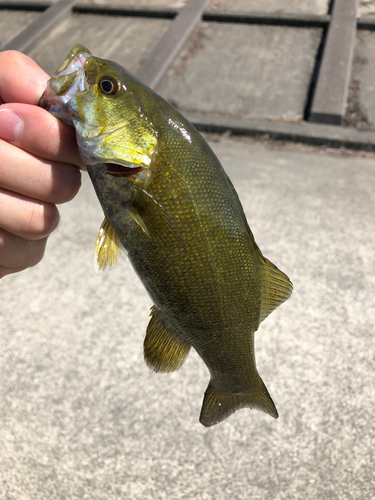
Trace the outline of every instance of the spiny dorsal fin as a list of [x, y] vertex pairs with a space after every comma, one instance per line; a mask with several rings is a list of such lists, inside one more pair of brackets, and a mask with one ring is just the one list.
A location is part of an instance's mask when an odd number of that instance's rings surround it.
[[256, 408], [266, 413], [275, 418], [278, 418], [278, 412], [267, 389], [260, 376], [258, 374], [257, 383], [252, 390], [237, 394], [227, 393], [223, 393], [215, 389], [211, 380], [205, 393], [200, 417], [200, 421], [204, 426], [209, 427], [219, 423], [226, 419], [237, 410], [244, 408]]
[[126, 252], [120, 241], [112, 224], [107, 218], [105, 218], [99, 230], [95, 247], [95, 255], [94, 262], [95, 272], [98, 274], [105, 273], [115, 267], [119, 258], [123, 258], [126, 254]]
[[260, 321], [261, 322], [274, 310], [291, 296], [293, 288], [293, 286], [288, 277], [271, 262], [262, 255], [259, 250], [261, 264], [264, 272], [262, 299], [262, 307]]
[[157, 372], [170, 372], [178, 370], [184, 362], [190, 350], [190, 346], [183, 345], [177, 337], [166, 328], [156, 307], [152, 306], [150, 315], [151, 319], [147, 328], [144, 344], [144, 357], [147, 364], [150, 368]]

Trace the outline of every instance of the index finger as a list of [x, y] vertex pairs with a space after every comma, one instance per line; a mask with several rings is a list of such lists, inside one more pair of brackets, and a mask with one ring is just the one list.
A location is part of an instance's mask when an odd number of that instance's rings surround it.
[[19, 52], [11, 50], [11, 51], [0, 52], [0, 104], [12, 102], [31, 104], [37, 105], [41, 96], [45, 89], [49, 75], [42, 70], [31, 58]]

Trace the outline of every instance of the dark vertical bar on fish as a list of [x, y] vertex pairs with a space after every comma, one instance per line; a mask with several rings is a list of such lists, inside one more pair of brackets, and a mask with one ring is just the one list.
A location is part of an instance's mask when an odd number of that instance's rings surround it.
[[357, 22], [356, 18], [357, 14], [358, 0], [335, 0], [326, 44], [310, 113], [309, 121], [335, 125], [341, 125], [344, 117], [350, 79], [356, 34]]
[[185, 7], [181, 11], [171, 24], [168, 30], [149, 55], [138, 71], [137, 77], [144, 83], [154, 89], [171, 63], [178, 53], [202, 17], [203, 11], [210, 0], [189, 0]]
[[76, 0], [60, 0], [53, 4], [41, 14], [19, 34], [15, 37], [2, 48], [2, 50], [17, 50], [24, 53], [32, 48], [46, 33], [49, 30], [70, 13], [73, 5], [76, 3]]

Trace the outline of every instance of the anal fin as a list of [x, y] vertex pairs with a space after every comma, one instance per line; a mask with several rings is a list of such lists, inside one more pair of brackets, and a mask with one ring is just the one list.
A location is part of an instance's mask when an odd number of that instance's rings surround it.
[[144, 343], [144, 357], [147, 365], [153, 370], [157, 372], [170, 372], [178, 370], [184, 362], [189, 352], [190, 347], [183, 344], [174, 334], [170, 332], [164, 324], [156, 307], [152, 305], [151, 312], [151, 319], [147, 328]]
[[225, 392], [221, 392], [215, 389], [214, 385], [210, 382], [205, 393], [200, 417], [200, 421], [204, 426], [209, 427], [218, 424], [227, 418], [236, 411], [243, 408], [256, 408], [266, 413], [275, 418], [278, 418], [278, 413], [265, 385], [259, 376], [259, 382], [255, 388], [251, 391], [242, 393], [234, 394]]
[[262, 297], [262, 307], [260, 321], [261, 322], [274, 310], [291, 296], [293, 288], [293, 286], [287, 275], [281, 271], [270, 261], [261, 255], [261, 262], [264, 274]]

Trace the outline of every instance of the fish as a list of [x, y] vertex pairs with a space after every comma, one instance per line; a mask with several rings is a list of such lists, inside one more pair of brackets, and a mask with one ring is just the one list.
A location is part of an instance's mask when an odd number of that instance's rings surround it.
[[101, 273], [116, 266], [118, 259], [126, 254], [151, 298], [153, 303], [144, 341], [144, 360], [154, 372], [173, 372], [182, 366], [192, 347], [207, 366], [210, 376], [200, 415], [200, 422], [207, 427], [220, 423], [240, 408], [256, 408], [275, 418], [279, 413], [256, 367], [254, 335], [262, 321], [276, 308], [290, 297], [293, 287], [289, 278], [264, 256], [256, 243], [235, 188], [207, 142], [189, 121], [165, 100], [117, 63], [96, 57], [82, 45], [76, 45], [50, 80], [39, 104], [64, 122], [75, 127], [77, 144], [105, 216], [99, 232], [95, 248], [95, 269]]

